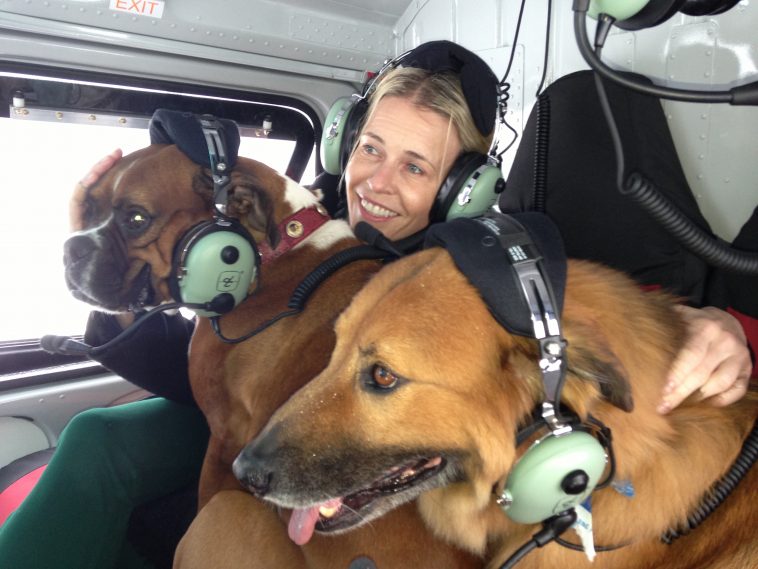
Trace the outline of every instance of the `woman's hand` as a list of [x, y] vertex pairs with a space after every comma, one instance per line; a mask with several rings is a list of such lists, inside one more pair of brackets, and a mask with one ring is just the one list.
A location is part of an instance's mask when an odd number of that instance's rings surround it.
[[698, 391], [701, 399], [711, 398], [713, 403], [718, 406], [725, 406], [738, 400], [746, 393], [752, 369], [752, 365], [745, 334], [737, 320], [725, 311], [712, 307], [697, 309], [681, 305], [677, 307], [687, 327], [687, 340], [671, 367], [658, 409], [659, 413], [666, 413], [678, 405], [691, 394]]
[[96, 163], [91, 169], [76, 185], [69, 203], [69, 211], [70, 227], [71, 231], [78, 231], [84, 228], [83, 212], [87, 194], [87, 190], [99, 180], [101, 176], [111, 168], [114, 164], [120, 160], [123, 154], [121, 149], [116, 149]]

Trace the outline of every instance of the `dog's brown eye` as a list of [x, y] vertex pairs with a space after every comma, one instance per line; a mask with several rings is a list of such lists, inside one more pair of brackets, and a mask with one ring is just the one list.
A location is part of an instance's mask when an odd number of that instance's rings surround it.
[[375, 365], [372, 370], [372, 379], [377, 386], [386, 389], [395, 387], [398, 381], [398, 376], [388, 369], [380, 365]]
[[127, 220], [127, 225], [130, 230], [139, 230], [145, 227], [149, 223], [150, 219], [144, 212], [138, 211], [130, 211]]

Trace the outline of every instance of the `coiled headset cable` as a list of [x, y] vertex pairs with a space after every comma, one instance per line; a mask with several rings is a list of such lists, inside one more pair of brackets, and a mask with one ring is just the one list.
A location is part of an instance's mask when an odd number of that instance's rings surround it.
[[[617, 187], [621, 193], [633, 199], [686, 248], [713, 266], [730, 271], [754, 275], [758, 275], [758, 254], [737, 249], [704, 231], [693, 222], [672, 202], [662, 194], [653, 181], [639, 172], [634, 172], [624, 179], [624, 152], [621, 139], [601, 76], [609, 76], [593, 66], [597, 72], [595, 76], [595, 83], [602, 110], [608, 125], [617, 161]], [[612, 18], [606, 16], [599, 19], [596, 34], [594, 52], [591, 48], [587, 34], [585, 12], [575, 8], [581, 2], [575, 2], [574, 26], [580, 51], [588, 62], [600, 61], [603, 45], [613, 22]], [[655, 88], [649, 93], [658, 97], [697, 102], [730, 102], [724, 94], [714, 93], [713, 97], [696, 99], [694, 95], [702, 93], [682, 91], [684, 94], [677, 97], [669, 96], [668, 90]]]

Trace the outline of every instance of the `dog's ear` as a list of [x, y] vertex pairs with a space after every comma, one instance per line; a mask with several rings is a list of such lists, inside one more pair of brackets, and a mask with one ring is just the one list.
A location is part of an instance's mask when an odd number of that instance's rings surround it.
[[274, 217], [274, 205], [268, 195], [251, 183], [247, 183], [244, 178], [233, 180], [233, 186], [230, 190], [227, 205], [227, 214], [238, 219], [251, 230], [257, 231], [263, 234], [272, 248], [276, 248], [280, 241], [280, 237]]
[[568, 345], [567, 355], [568, 361], [568, 371], [581, 379], [590, 381], [597, 385], [604, 399], [619, 408], [627, 412], [632, 412], [634, 405], [627, 371], [600, 330], [585, 323], [572, 322], [566, 326]]

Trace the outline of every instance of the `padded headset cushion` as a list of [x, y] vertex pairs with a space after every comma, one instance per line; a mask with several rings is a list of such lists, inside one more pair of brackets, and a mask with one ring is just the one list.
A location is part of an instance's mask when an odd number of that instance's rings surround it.
[[[194, 162], [207, 167], [211, 168], [208, 146], [200, 123], [197, 116], [192, 113], [165, 109], [157, 109], [151, 118], [149, 125], [149, 132], [151, 144], [174, 144]], [[240, 142], [239, 130], [235, 122], [225, 119], [217, 119], [223, 128], [220, 133], [224, 140], [224, 144], [227, 154], [228, 167], [232, 167], [236, 164]]]
[[354, 103], [352, 97], [341, 97], [333, 103], [325, 118], [325, 124], [321, 141], [320, 156], [323, 167], [326, 172], [333, 175], [337, 175], [340, 173], [343, 136], [345, 123]]
[[342, 140], [340, 147], [340, 174], [345, 170], [362, 124], [366, 113], [368, 109], [368, 101], [364, 98], [359, 98], [352, 106], [346, 118], [343, 129]]
[[[341, 175], [346, 167], [359, 130], [368, 106], [366, 98], [344, 97], [337, 100], [330, 109], [326, 118], [326, 125], [322, 135], [320, 152], [322, 164], [326, 172], [333, 175]], [[333, 128], [335, 119], [339, 121]], [[342, 117], [337, 116], [342, 111]]]
[[[505, 511], [509, 518], [518, 523], [538, 523], [577, 505], [585, 501], [598, 484], [606, 466], [606, 453], [600, 442], [591, 435], [582, 431], [573, 431], [559, 436], [551, 435], [533, 445], [519, 460], [510, 471], [505, 487], [504, 493], [510, 500], [510, 505]], [[576, 471], [582, 471], [589, 480], [585, 490], [576, 494], [567, 493], [562, 487], [562, 481]]]
[[601, 12], [611, 16], [617, 20], [624, 20], [633, 16], [645, 7], [649, 0], [591, 0], [587, 14], [595, 20]]
[[682, 13], [693, 16], [716, 15], [724, 12], [735, 6], [741, 0], [686, 0], [680, 9]]
[[541, 213], [529, 212], [507, 215], [494, 212], [479, 219], [458, 218], [446, 223], [438, 223], [429, 227], [425, 234], [424, 248], [439, 246], [447, 250], [458, 268], [477, 290], [497, 322], [512, 334], [534, 338], [534, 329], [531, 314], [524, 300], [520, 283], [514, 272], [506, 249], [501, 246], [493, 246], [492, 237], [496, 235], [491, 227], [497, 226], [501, 238], [509, 247], [517, 245], [525, 249], [539, 252], [541, 265], [554, 295], [553, 300], [559, 314], [562, 313], [567, 267], [566, 257], [561, 236], [556, 226], [549, 217]]
[[458, 44], [447, 40], [425, 42], [409, 52], [399, 61], [403, 67], [416, 67], [436, 73], [451, 71], [459, 74], [462, 90], [476, 127], [485, 136], [490, 134], [494, 128], [498, 101], [499, 80], [490, 67], [482, 58]]
[[445, 221], [446, 219], [448, 210], [460, 191], [462, 186], [476, 169], [486, 161], [486, 157], [476, 152], [469, 152], [461, 155], [457, 158], [451, 167], [437, 194], [436, 198], [430, 213], [430, 223]]

